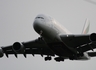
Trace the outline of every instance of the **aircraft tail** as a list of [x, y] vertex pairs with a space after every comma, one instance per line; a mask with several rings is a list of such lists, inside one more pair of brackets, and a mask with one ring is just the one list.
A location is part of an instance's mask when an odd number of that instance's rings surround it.
[[86, 19], [85, 24], [82, 31], [82, 34], [87, 34], [89, 32], [90, 22], [88, 19]]

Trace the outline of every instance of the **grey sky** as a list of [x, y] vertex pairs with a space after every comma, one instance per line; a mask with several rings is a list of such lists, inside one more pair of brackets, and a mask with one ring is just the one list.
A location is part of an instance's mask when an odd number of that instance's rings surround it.
[[[12, 44], [16, 41], [20, 41], [20, 42], [24, 41], [28, 41], [33, 40], [39, 37], [39, 36], [34, 30], [32, 25], [35, 17], [39, 14], [46, 14], [51, 16], [57, 20], [60, 24], [64, 25], [67, 29], [76, 34], [82, 32], [82, 29], [86, 18], [90, 19], [91, 24], [89, 33], [96, 32], [95, 30], [96, 26], [96, 5], [89, 2], [84, 0], [0, 0], [0, 46], [6, 46]], [[28, 55], [27, 54], [28, 58], [24, 58], [23, 55], [19, 55], [18, 58], [18, 59], [13, 56], [15, 55], [10, 55], [8, 59], [4, 56], [4, 57], [0, 59], [0, 70], [96, 70], [96, 66], [95, 68], [96, 62], [96, 58], [91, 58], [91, 60], [87, 61], [75, 61], [65, 60], [65, 62], [61, 62], [59, 63], [54, 61], [54, 60], [47, 62], [44, 61], [44, 58], [40, 57], [42, 56], [37, 56], [33, 57], [32, 55]], [[96, 3], [95, 0], [89, 0], [92, 1], [95, 3]]]

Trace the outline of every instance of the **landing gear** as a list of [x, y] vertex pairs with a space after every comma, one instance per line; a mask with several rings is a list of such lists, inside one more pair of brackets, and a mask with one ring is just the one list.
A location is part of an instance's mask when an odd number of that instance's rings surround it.
[[74, 60], [76, 58], [72, 57], [69, 57], [70, 60]]
[[53, 58], [49, 57], [45, 57], [45, 61], [48, 61], [49, 59], [49, 61]]
[[64, 58], [60, 57], [57, 57], [53, 59], [58, 62], [63, 61], [64, 61]]
[[82, 53], [78, 53], [80, 54], [74, 55], [69, 57], [70, 60], [76, 60], [80, 57], [84, 56], [84, 54]]

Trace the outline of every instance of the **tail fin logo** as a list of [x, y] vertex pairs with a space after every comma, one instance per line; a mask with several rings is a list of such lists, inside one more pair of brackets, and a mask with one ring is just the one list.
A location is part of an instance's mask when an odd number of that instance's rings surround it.
[[88, 19], [86, 19], [85, 24], [82, 31], [82, 34], [87, 34], [89, 32], [90, 22]]

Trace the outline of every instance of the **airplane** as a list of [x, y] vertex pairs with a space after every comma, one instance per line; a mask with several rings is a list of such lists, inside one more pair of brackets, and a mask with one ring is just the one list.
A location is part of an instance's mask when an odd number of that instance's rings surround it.
[[84, 26], [83, 30], [81, 34], [73, 34], [68, 30], [64, 27], [58, 23], [57, 22], [56, 20], [51, 17], [47, 15], [42, 14], [38, 14], [40, 15], [37, 15], [33, 23], [33, 27], [36, 32], [41, 36], [37, 38], [37, 39], [26, 42], [16, 42], [11, 45], [7, 46], [2, 46], [0, 49], [0, 58], [4, 56], [5, 54], [8, 59], [9, 55], [15, 55], [16, 59], [18, 56], [16, 55], [21, 54], [23, 54], [26, 59], [27, 56], [25, 55], [30, 54], [34, 56], [36, 55], [47, 56], [45, 57], [44, 58], [45, 61], [49, 61], [53, 59], [51, 58], [54, 57], [54, 60], [57, 62], [64, 61], [65, 59], [74, 60], [88, 60], [91, 58], [89, 57], [94, 57], [96, 56], [96, 52], [94, 50], [96, 47], [96, 33], [94, 33], [88, 34], [90, 23], [91, 22], [87, 19]]

